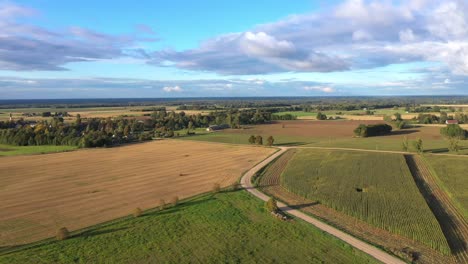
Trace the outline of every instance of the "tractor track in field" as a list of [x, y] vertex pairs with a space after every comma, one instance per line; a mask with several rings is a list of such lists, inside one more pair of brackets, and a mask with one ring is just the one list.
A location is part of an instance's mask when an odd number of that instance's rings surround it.
[[454, 255], [459, 263], [468, 263], [468, 252], [467, 248], [468, 234], [468, 223], [455, 206], [449, 197], [438, 185], [434, 177], [427, 166], [421, 158], [421, 157], [414, 155], [405, 155], [405, 158], [416, 183], [430, 208], [433, 212], [440, 225], [449, 245], [453, 255]]

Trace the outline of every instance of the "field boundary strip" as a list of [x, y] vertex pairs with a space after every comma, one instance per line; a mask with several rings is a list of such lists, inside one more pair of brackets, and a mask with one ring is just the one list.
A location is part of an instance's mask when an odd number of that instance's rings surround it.
[[450, 198], [442, 189], [438, 184], [427, 165], [423, 161], [421, 157], [413, 155], [405, 155], [405, 158], [416, 183], [424, 198], [436, 217], [441, 227], [453, 254], [459, 263], [468, 263], [468, 252], [466, 244], [468, 240], [468, 224], [462, 215], [458, 211], [456, 207], [452, 202]]

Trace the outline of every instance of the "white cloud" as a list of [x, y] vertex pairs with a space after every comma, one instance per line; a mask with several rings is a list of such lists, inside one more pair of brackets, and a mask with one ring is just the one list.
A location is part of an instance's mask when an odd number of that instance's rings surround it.
[[179, 86], [165, 86], [167, 87], [163, 87], [163, 91], [166, 92], [170, 93], [173, 92], [183, 92], [183, 89]]
[[193, 70], [209, 71], [231, 75], [236, 74], [241, 75], [286, 72], [327, 72], [366, 69], [410, 62], [442, 62], [456, 74], [468, 75], [468, 4], [461, 0], [442, 1], [420, 0], [398, 1], [380, 1], [348, 0], [326, 11], [307, 14], [296, 14], [276, 22], [259, 25], [247, 31], [222, 35], [205, 41], [199, 48], [180, 52], [175, 51], [155, 52], [153, 63], [158, 65], [163, 61], [172, 61], [176, 67]]
[[399, 37], [401, 42], [412, 42], [416, 40], [416, 37], [411, 29], [406, 29], [399, 32]]
[[249, 56], [270, 57], [282, 57], [294, 54], [295, 50], [294, 46], [291, 42], [283, 40], [279, 40], [263, 32], [254, 33], [250, 32], [246, 32], [240, 39], [240, 46], [243, 51]]
[[331, 93], [335, 92], [335, 89], [329, 86], [305, 86], [302, 88], [306, 91], [317, 91], [325, 93]]

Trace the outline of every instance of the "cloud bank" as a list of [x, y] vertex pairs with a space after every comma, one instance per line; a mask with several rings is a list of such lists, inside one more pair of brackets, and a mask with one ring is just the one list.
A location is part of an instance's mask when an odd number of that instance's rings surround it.
[[273, 23], [259, 25], [247, 31], [222, 35], [204, 41], [199, 47], [184, 51], [166, 50], [153, 52], [149, 63], [157, 65], [172, 65], [184, 69], [215, 72], [226, 75], [264, 74], [282, 72], [328, 72], [375, 68], [393, 64], [421, 61], [434, 61], [446, 64], [454, 74], [468, 75], [468, 4], [462, 0], [446, 1], [430, 1], [420, 0], [398, 1], [400, 4], [389, 1], [348, 0], [331, 9], [316, 13], [294, 15]]
[[[39, 12], [33, 9], [8, 2], [0, 3], [0, 70], [29, 71], [40, 70], [57, 71], [66, 70], [65, 64], [72, 62], [92, 61], [104, 59], [112, 59], [127, 56], [131, 56], [135, 43], [139, 41], [152, 41], [157, 40], [153, 37], [141, 37], [139, 33], [124, 35], [111, 35], [97, 32], [87, 29], [79, 27], [70, 27], [58, 30], [51, 30], [28, 24], [19, 22], [19, 19], [33, 17]], [[136, 29], [140, 32], [144, 31], [143, 35], [153, 34], [149, 27], [142, 25], [138, 25]]]

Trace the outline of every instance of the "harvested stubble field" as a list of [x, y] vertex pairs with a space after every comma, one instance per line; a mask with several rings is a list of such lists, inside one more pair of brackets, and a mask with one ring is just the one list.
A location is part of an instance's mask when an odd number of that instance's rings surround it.
[[415, 183], [403, 155], [384, 153], [379, 154], [362, 152], [300, 149], [289, 162], [281, 177], [281, 185], [291, 192], [311, 200], [319, 202], [331, 208], [362, 220], [377, 227], [420, 242], [440, 251], [446, 254], [450, 254], [450, 248], [438, 222]]
[[286, 203], [291, 207], [303, 211], [337, 227], [353, 235], [380, 247], [410, 262], [417, 259], [417, 263], [431, 263], [435, 264], [444, 263], [455, 263], [454, 257], [442, 254], [441, 252], [419, 242], [374, 226], [366, 222], [336, 210], [330, 208], [313, 200], [302, 197], [289, 191], [282, 186], [280, 182], [281, 175], [288, 163], [297, 151], [293, 149], [285, 153], [267, 167], [258, 175], [257, 184], [262, 191]]
[[274, 149], [257, 147], [237, 146], [170, 140], [164, 140], [107, 149], [94, 149], [71, 152], [23, 157], [5, 157], [0, 159], [0, 191], [0, 246], [22, 244], [53, 236], [57, 228], [65, 226], [71, 231], [130, 214], [136, 206], [145, 209], [158, 206], [161, 198], [168, 202], [175, 196], [181, 199], [212, 190], [214, 184], [218, 182], [223, 187], [233, 184], [244, 171], [274, 152]]

